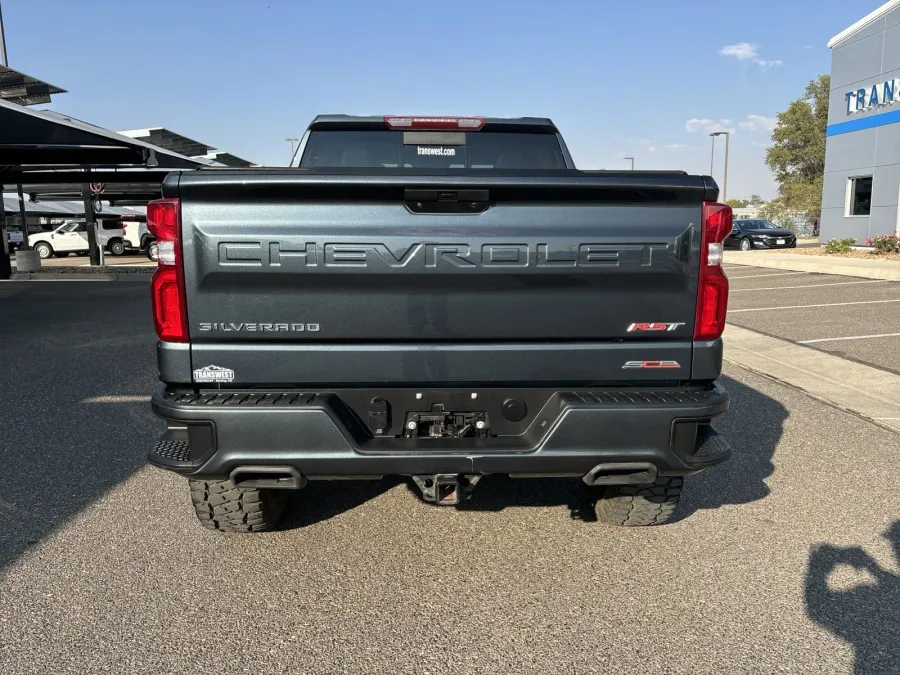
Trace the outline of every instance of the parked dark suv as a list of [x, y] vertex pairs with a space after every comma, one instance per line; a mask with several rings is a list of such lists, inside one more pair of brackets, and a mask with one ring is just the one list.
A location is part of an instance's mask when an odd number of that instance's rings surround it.
[[781, 228], [767, 220], [757, 219], [743, 219], [734, 221], [731, 233], [724, 242], [726, 248], [738, 248], [745, 251], [757, 248], [791, 248], [796, 247], [796, 235], [790, 230]]

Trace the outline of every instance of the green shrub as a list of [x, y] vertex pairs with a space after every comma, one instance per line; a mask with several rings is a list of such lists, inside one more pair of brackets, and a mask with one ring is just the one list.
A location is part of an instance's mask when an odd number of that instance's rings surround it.
[[848, 252], [856, 242], [856, 240], [852, 238], [840, 239], [832, 239], [827, 242], [824, 247], [825, 254], [836, 254]]

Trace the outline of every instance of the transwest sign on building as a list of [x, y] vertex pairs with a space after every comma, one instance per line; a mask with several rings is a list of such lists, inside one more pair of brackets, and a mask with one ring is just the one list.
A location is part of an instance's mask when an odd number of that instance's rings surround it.
[[900, 78], [872, 85], [871, 88], [861, 88], [857, 90], [846, 92], [845, 96], [847, 115], [870, 110], [880, 107], [891, 105], [900, 100]]

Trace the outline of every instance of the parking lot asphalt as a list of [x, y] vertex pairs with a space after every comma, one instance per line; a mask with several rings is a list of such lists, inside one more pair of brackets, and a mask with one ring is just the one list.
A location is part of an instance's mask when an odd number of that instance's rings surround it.
[[184, 479], [145, 466], [144, 456], [161, 429], [145, 402], [155, 382], [154, 341], [143, 283], [56, 283], [1, 284], [0, 373], [14, 395], [0, 397], [0, 664], [4, 673], [154, 672], [472, 673], [894, 673], [900, 656], [900, 504], [894, 479], [900, 443], [897, 435], [748, 371], [728, 367], [725, 382], [733, 397], [731, 411], [716, 424], [736, 450], [731, 462], [690, 478], [676, 523], [651, 529], [615, 529], [590, 522], [587, 498], [577, 481], [486, 478], [464, 509], [424, 505], [402, 481], [315, 483], [295, 496], [282, 532], [232, 537], [202, 530], [193, 518]]
[[801, 272], [795, 272], [726, 264], [725, 268], [730, 280], [730, 289], [728, 321], [736, 325], [900, 374], [900, 282]]

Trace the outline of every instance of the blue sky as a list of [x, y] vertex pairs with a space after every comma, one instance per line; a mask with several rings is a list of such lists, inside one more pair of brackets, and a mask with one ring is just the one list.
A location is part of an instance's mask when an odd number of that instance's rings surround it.
[[[627, 168], [624, 156], [635, 156], [638, 168], [679, 168], [698, 173], [709, 173], [710, 128], [733, 128], [728, 196], [774, 195], [775, 186], [763, 160], [774, 116], [801, 93], [809, 79], [830, 70], [829, 39], [880, 5], [882, 0], [677, 0], [559, 0], [551, 2], [496, 0], [411, 1], [195, 0], [1, 0], [10, 66], [70, 90], [56, 98], [52, 108], [114, 130], [162, 126], [261, 164], [285, 164], [290, 156], [287, 136], [299, 136], [317, 113], [534, 115], [551, 117], [560, 127], [580, 168]], [[722, 154], [720, 149], [715, 172], [721, 183]]]

